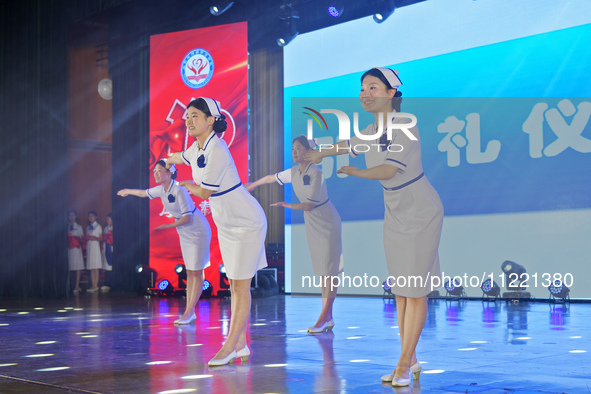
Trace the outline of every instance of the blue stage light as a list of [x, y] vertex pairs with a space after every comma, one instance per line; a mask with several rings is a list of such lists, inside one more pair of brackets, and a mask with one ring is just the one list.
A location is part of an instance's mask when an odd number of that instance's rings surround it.
[[328, 7], [327, 10], [328, 14], [333, 17], [337, 18], [341, 16], [344, 10], [344, 3], [342, 2], [333, 2], [333, 4]]
[[202, 288], [202, 293], [201, 297], [204, 298], [212, 297], [211, 296], [213, 291], [213, 287], [209, 281], [208, 280], [204, 280]]
[[563, 282], [559, 280], [555, 280], [549, 285], [548, 289], [551, 295], [552, 296], [556, 298], [561, 298], [562, 299], [569, 298], [569, 294], [570, 290]]
[[391, 291], [391, 287], [388, 282], [388, 280], [387, 280], [383, 282], [382, 286], [385, 293], [392, 294]]
[[483, 282], [481, 286], [481, 290], [483, 291], [483, 295], [486, 295], [490, 297], [498, 297], [500, 294], [500, 288], [497, 283], [490, 279], [488, 279]]
[[455, 277], [454, 280], [450, 280], [446, 282], [445, 281], [444, 288], [445, 288], [448, 295], [455, 296], [461, 296], [465, 295], [464, 289], [461, 285], [460, 283], [456, 283]]
[[164, 279], [165, 280], [160, 281], [157, 286], [159, 290], [164, 291], [165, 291], [170, 284], [168, 280]]

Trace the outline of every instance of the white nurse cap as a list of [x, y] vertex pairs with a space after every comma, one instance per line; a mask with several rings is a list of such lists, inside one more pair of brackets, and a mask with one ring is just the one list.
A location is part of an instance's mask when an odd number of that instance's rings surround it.
[[198, 97], [205, 101], [212, 116], [217, 119], [221, 117], [221, 105], [219, 101], [210, 98], [204, 97]]
[[388, 68], [375, 67], [375, 69], [379, 70], [382, 74], [388, 81], [392, 87], [393, 88], [398, 88], [401, 84], [402, 86], [402, 82], [398, 76], [398, 71], [396, 70], [392, 70]]

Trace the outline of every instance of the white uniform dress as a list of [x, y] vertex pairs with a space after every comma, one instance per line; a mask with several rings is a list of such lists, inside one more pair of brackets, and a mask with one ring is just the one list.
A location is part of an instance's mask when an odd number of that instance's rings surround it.
[[[430, 277], [440, 275], [438, 251], [443, 219], [443, 207], [438, 194], [425, 177], [422, 168], [419, 129], [415, 127], [409, 130], [418, 140], [413, 142], [399, 128], [393, 131], [391, 151], [398, 151], [403, 147], [402, 151], [394, 153], [385, 148], [379, 149], [371, 144], [379, 144], [379, 138], [373, 141], [364, 141], [355, 136], [349, 140], [349, 147], [359, 144], [370, 145], [371, 149], [365, 154], [367, 168], [387, 164], [397, 167], [397, 172], [391, 179], [380, 181], [384, 189], [385, 214], [384, 229], [384, 242], [387, 262], [390, 275], [396, 278], [403, 276], [406, 281], [406, 286], [394, 286], [391, 291], [397, 295], [414, 298], [423, 297], [433, 290]], [[371, 124], [361, 132], [367, 135], [376, 133], [375, 124]], [[408, 278], [420, 275], [422, 280], [416, 281]], [[393, 284], [405, 285], [404, 280], [400, 279]], [[396, 118], [393, 123], [405, 123], [400, 118]], [[356, 157], [357, 153], [351, 148], [351, 156]], [[361, 150], [368, 149], [364, 146]]]
[[[80, 246], [68, 249], [68, 258], [69, 270], [72, 271], [85, 270], [85, 266], [84, 261], [82, 250]], [[80, 224], [76, 223], [68, 226], [68, 233], [72, 236], [83, 238], [84, 234], [83, 230]]]
[[308, 244], [315, 275], [326, 276], [335, 276], [343, 271], [343, 264], [341, 230], [341, 219], [336, 209], [328, 197], [326, 184], [320, 168], [310, 163], [302, 173], [298, 165], [276, 174], [275, 178], [282, 186], [286, 183], [292, 183], [294, 192], [301, 202], [308, 202], [316, 205], [311, 211], [304, 211], [304, 220]]
[[165, 209], [177, 220], [184, 216], [191, 215], [192, 218], [190, 223], [176, 227], [177, 232], [179, 236], [183, 259], [187, 270], [195, 271], [204, 269], [210, 265], [210, 258], [209, 249], [211, 238], [211, 228], [205, 216], [197, 209], [186, 188], [178, 186], [178, 182], [173, 180], [166, 191], [161, 184], [145, 191], [150, 199], [160, 198]]
[[[102, 261], [101, 242], [94, 240], [88, 240], [86, 248], [86, 262], [87, 260], [86, 268], [90, 270], [91, 269], [102, 269], [103, 266]], [[102, 228], [100, 224], [96, 221], [87, 227], [87, 235], [93, 236], [101, 238], [102, 236]]]
[[228, 278], [236, 280], [250, 279], [255, 275], [256, 271], [267, 266], [264, 244], [266, 235], [267, 225], [265, 214], [258, 202], [242, 185], [235, 164], [225, 141], [219, 138], [213, 131], [208, 137], [202, 150], [197, 140], [187, 150], [182, 153], [182, 157], [186, 164], [191, 165], [193, 179], [195, 183], [205, 189], [214, 191], [209, 200], [213, 219], [217, 227], [220, 250]]

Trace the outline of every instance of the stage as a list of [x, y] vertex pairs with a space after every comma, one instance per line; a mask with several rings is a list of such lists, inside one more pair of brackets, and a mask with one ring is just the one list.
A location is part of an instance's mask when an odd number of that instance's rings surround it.
[[248, 361], [210, 369], [206, 363], [220, 348], [229, 327], [230, 300], [213, 298], [200, 300], [196, 325], [173, 326], [184, 306], [184, 300], [173, 298], [153, 298], [116, 294], [82, 294], [64, 301], [40, 300], [0, 301], [0, 393], [58, 393], [66, 391], [88, 393], [179, 393], [190, 392], [213, 393], [387, 393], [393, 391], [399, 393], [504, 393], [590, 392], [591, 338], [588, 325], [591, 320], [591, 303], [560, 304], [465, 301], [431, 300], [426, 324], [416, 352], [424, 370], [419, 381], [406, 388], [393, 389], [389, 384], [380, 382], [380, 376], [393, 370], [400, 347], [394, 302], [388, 298], [338, 297], [334, 306], [335, 327], [333, 332], [311, 335], [305, 329], [314, 324], [321, 305], [317, 297], [277, 296], [253, 299], [248, 343], [253, 353]]

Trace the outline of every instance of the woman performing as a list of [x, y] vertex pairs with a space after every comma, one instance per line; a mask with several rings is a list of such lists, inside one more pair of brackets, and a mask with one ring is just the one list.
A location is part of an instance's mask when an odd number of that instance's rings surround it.
[[231, 299], [231, 319], [229, 333], [223, 346], [213, 359], [208, 362], [210, 366], [226, 365], [239, 357], [245, 362], [250, 354], [246, 341], [246, 331], [251, 305], [250, 283], [256, 271], [267, 266], [264, 244], [267, 226], [265, 214], [260, 205], [242, 185], [232, 157], [226, 143], [216, 135], [226, 130], [225, 116], [221, 114], [220, 103], [212, 99], [201, 97], [190, 102], [187, 108], [187, 117], [186, 124], [189, 134], [197, 139], [186, 151], [176, 153], [168, 159], [167, 166], [174, 164], [186, 164], [191, 166], [194, 183], [188, 180], [178, 183], [203, 200], [209, 198], [213, 219], [217, 227], [220, 250], [230, 283]]
[[[410, 371], [415, 379], [419, 378], [421, 367], [417, 360], [415, 350], [425, 322], [427, 310], [426, 296], [432, 289], [427, 278], [440, 275], [438, 252], [443, 216], [443, 209], [439, 196], [424, 175], [421, 161], [420, 136], [416, 127], [408, 129], [417, 140], [412, 140], [400, 129], [393, 129], [391, 141], [387, 141], [385, 133], [389, 113], [393, 115], [393, 107], [399, 112], [400, 95], [397, 87], [402, 84], [395, 71], [385, 68], [373, 68], [362, 75], [360, 100], [365, 111], [375, 114], [375, 122], [361, 132], [365, 135], [375, 135], [375, 141], [362, 140], [356, 136], [347, 141], [343, 141], [332, 148], [308, 153], [305, 159], [317, 163], [324, 157], [349, 152], [355, 158], [359, 153], [354, 149], [357, 144], [363, 144], [367, 168], [362, 170], [352, 166], [344, 166], [337, 172], [362, 178], [380, 180], [384, 191], [385, 212], [384, 231], [384, 243], [390, 278], [396, 285], [391, 288], [396, 295], [397, 311], [401, 343], [401, 354], [393, 374], [382, 376], [383, 381], [391, 381], [393, 386], [406, 386], [410, 384]], [[394, 117], [392, 124], [408, 123], [408, 118]], [[399, 287], [396, 278], [405, 278], [406, 286]], [[409, 281], [412, 276], [419, 276], [423, 281]], [[365, 153], [368, 144], [372, 144], [372, 150]]]
[[156, 230], [175, 228], [179, 236], [182, 254], [187, 272], [187, 303], [185, 313], [173, 323], [180, 325], [190, 324], [196, 320], [195, 309], [203, 288], [204, 275], [203, 271], [209, 264], [209, 247], [211, 239], [211, 229], [205, 216], [198, 210], [186, 189], [179, 186], [175, 179], [177, 174], [174, 165], [167, 169], [166, 160], [162, 159], [155, 164], [153, 171], [155, 182], [159, 185], [147, 190], [135, 189], [121, 189], [117, 194], [123, 197], [130, 195], [153, 199], [159, 197], [166, 211], [176, 218], [174, 222], [157, 226]]
[[260, 185], [276, 182], [282, 185], [292, 182], [294, 191], [301, 203], [293, 203], [279, 202], [271, 205], [298, 210], [303, 210], [306, 233], [315, 275], [323, 276], [322, 296], [323, 308], [315, 325], [307, 329], [308, 333], [317, 333], [332, 330], [334, 325], [332, 309], [337, 289], [332, 290], [330, 277], [335, 276], [342, 272], [343, 268], [341, 233], [341, 219], [336, 209], [328, 197], [326, 184], [320, 168], [304, 159], [305, 154], [311, 150], [310, 144], [306, 136], [302, 135], [293, 140], [292, 147], [292, 158], [297, 165], [280, 173], [268, 175], [252, 183], [246, 185], [247, 190], [251, 191]]
[[77, 212], [71, 209], [68, 213], [68, 255], [69, 271], [76, 271], [76, 283], [73, 292], [76, 294], [80, 292], [80, 282], [81, 274], [85, 267], [83, 255], [81, 247], [81, 240], [84, 235], [82, 227], [77, 221]]

